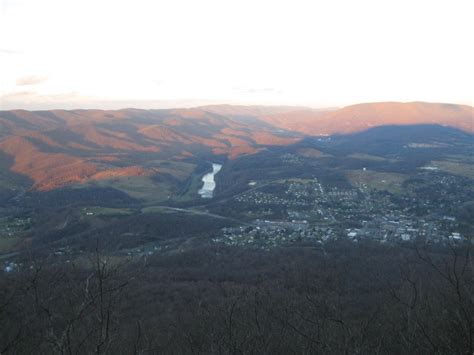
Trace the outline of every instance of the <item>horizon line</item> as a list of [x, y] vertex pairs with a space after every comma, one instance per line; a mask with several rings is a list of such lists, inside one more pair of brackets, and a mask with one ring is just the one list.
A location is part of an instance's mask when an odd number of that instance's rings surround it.
[[[290, 104], [248, 103], [235, 103], [229, 102], [211, 103], [199, 105], [188, 105], [184, 104], [181, 106], [158, 107], [142, 108], [135, 106], [126, 106], [118, 108], [81, 107], [67, 108], [61, 107], [32, 109], [24, 108], [8, 108], [4, 109], [0, 107], [0, 111], [25, 111], [29, 112], [44, 111], [71, 111], [86, 110], [109, 111], [143, 110], [141, 111], [162, 110], [185, 109], [201, 109], [206, 107], [215, 106], [251, 107], [289, 107], [296, 109], [319, 110], [321, 111], [326, 110], [331, 111], [353, 106], [368, 104], [386, 104], [390, 103], [405, 104], [439, 104], [446, 105], [467, 106], [474, 109], [474, 104], [459, 103], [416, 100], [412, 101], [398, 101], [389, 100], [385, 101], [366, 101], [345, 105], [331, 106], [333, 105], [323, 106], [302, 105]], [[114, 101], [110, 101], [112, 104]]]

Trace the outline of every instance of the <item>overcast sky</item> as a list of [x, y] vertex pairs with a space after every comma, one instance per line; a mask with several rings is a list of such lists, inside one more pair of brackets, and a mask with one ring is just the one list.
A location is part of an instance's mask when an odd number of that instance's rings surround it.
[[192, 106], [206, 103], [285, 104], [325, 107], [376, 101], [423, 101], [474, 104], [474, 20], [474, 0], [392, 0], [347, 0], [308, 1], [296, 0], [149, 0], [0, 0], [0, 109], [87, 108], [99, 108]]

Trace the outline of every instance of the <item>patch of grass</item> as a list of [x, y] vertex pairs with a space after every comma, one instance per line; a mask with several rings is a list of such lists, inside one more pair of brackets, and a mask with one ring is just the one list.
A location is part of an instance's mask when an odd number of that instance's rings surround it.
[[148, 206], [150, 207], [145, 207], [141, 209], [141, 212], [144, 213], [165, 213], [169, 211], [167, 209], [160, 206]]
[[[178, 187], [176, 181], [171, 181], [165, 178], [161, 180], [148, 176], [127, 176], [92, 182], [93, 186], [106, 187], [110, 187], [124, 192], [134, 198], [142, 200], [146, 203], [154, 203], [166, 201], [176, 195]], [[169, 175], [182, 182], [191, 175], [196, 165], [184, 162], [162, 161], [153, 161], [148, 164], [156, 174], [165, 176]]]
[[305, 184], [306, 183], [314, 183], [315, 181], [314, 179], [310, 179], [296, 178], [290, 178], [286, 179], [281, 179], [273, 182], [279, 183], [283, 183], [292, 182]]
[[447, 155], [445, 156], [446, 160], [450, 161], [463, 163], [474, 164], [474, 156], [470, 155], [453, 154], [451, 155]]
[[161, 163], [157, 170], [158, 172], [162, 173], [169, 174], [182, 181], [192, 174], [195, 168], [196, 168], [196, 164], [189, 163], [183, 162], [170, 161], [166, 161]]
[[199, 198], [198, 191], [203, 185], [202, 179], [202, 175], [196, 174], [195, 173], [192, 177], [188, 187], [186, 188], [185, 192], [175, 198], [176, 201], [183, 202], [193, 200]]
[[348, 156], [349, 157], [355, 159], [363, 160], [376, 161], [387, 161], [388, 159], [378, 156], [362, 153], [355, 153]]
[[441, 171], [469, 178], [474, 180], [474, 164], [470, 164], [450, 161], [434, 161], [429, 164], [437, 168]]
[[22, 238], [17, 236], [11, 236], [13, 237], [7, 236], [1, 236], [0, 239], [0, 253], [6, 253], [12, 251], [13, 248], [21, 242]]
[[103, 215], [129, 215], [133, 213], [133, 210], [128, 208], [120, 208], [98, 207], [89, 207], [82, 210], [83, 214], [91, 213], [98, 216]]
[[165, 200], [174, 193], [173, 188], [170, 184], [165, 182], [161, 183], [155, 183], [149, 176], [133, 176], [129, 177], [125, 177], [117, 178], [95, 182], [95, 186], [115, 188], [126, 193], [131, 197], [144, 200], [148, 202], [153, 201], [161, 201]]
[[368, 170], [350, 170], [346, 172], [346, 176], [349, 181], [352, 185], [356, 187], [367, 186], [367, 188], [374, 190], [383, 190], [388, 191], [392, 193], [400, 193], [402, 190], [402, 183], [409, 177], [403, 174], [393, 173], [379, 172]]
[[297, 151], [297, 154], [304, 157], [309, 158], [314, 158], [318, 159], [319, 158], [332, 157], [332, 155], [327, 154], [319, 150], [312, 148], [302, 148]]

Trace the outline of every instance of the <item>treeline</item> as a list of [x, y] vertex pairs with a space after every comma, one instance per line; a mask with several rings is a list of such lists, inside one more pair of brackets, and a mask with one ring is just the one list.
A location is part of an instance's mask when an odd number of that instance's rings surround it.
[[216, 246], [186, 252], [151, 257], [122, 264], [95, 253], [91, 254], [88, 266], [54, 265], [44, 260], [21, 272], [2, 275], [0, 281], [0, 353], [5, 354], [249, 354], [369, 353], [440, 354], [471, 354], [473, 350], [474, 292], [472, 254], [470, 249], [453, 249], [447, 254], [437, 254], [418, 249], [405, 250], [368, 243], [357, 245], [335, 242], [322, 249], [308, 248], [290, 248], [267, 251]]
[[233, 221], [223, 218], [217, 218], [209, 215], [176, 211], [161, 211], [154, 213], [139, 213], [135, 211], [129, 215], [110, 215], [81, 217], [81, 211], [77, 212], [72, 209], [63, 209], [63, 211], [57, 210], [47, 210], [41, 214], [36, 215], [36, 223], [32, 235], [31, 247], [42, 254], [47, 254], [58, 248], [68, 247], [88, 253], [96, 248], [96, 240], [100, 240], [103, 246], [102, 251], [109, 253], [142, 246], [151, 242], [163, 242], [175, 239], [183, 239], [197, 238], [204, 243], [209, 240], [209, 236], [216, 234], [223, 228], [236, 225]]
[[18, 204], [22, 208], [39, 208], [65, 206], [84, 206], [97, 205], [115, 207], [135, 205], [138, 201], [121, 191], [113, 188], [105, 187], [93, 187], [71, 188], [67, 187], [48, 191], [30, 191], [26, 193]]

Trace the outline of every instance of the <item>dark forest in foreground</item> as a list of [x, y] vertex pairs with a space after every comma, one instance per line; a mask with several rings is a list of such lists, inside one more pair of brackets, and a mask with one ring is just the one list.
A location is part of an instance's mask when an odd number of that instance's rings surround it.
[[370, 242], [355, 243], [338, 241], [319, 248], [311, 247], [278, 248], [268, 251], [231, 247], [208, 247], [167, 255], [157, 255], [124, 263], [102, 256], [98, 244], [98, 252], [91, 256], [89, 265], [56, 266], [49, 260], [36, 260], [33, 267], [15, 274], [2, 274], [0, 281], [0, 305], [1, 353], [72, 354], [96, 353], [123, 354], [221, 354], [386, 353], [420, 354], [425, 353], [454, 354], [470, 354], [473, 350], [474, 324], [474, 293], [472, 247], [450, 248], [441, 253], [415, 246], [411, 248], [390, 247]]

